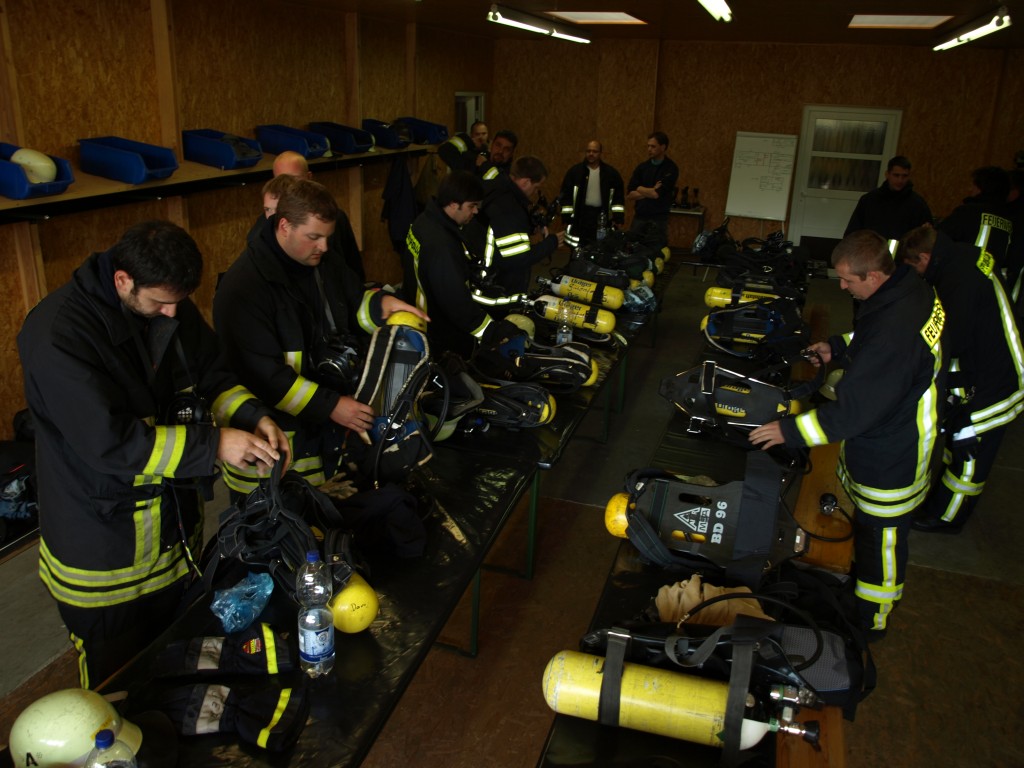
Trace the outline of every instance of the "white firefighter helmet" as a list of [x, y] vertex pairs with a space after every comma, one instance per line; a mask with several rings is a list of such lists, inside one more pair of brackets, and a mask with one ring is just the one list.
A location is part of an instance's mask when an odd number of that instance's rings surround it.
[[10, 161], [21, 166], [25, 173], [28, 181], [33, 184], [40, 183], [48, 183], [54, 181], [57, 175], [56, 163], [47, 155], [34, 149], [20, 148], [11, 155]]
[[122, 718], [112, 705], [98, 693], [87, 689], [73, 688], [54, 692], [44, 696], [27, 707], [14, 722], [10, 735], [10, 754], [15, 768], [27, 768], [32, 765], [41, 768], [60, 768], [83, 765], [89, 753], [94, 747], [96, 734], [103, 729], [112, 729], [116, 738], [124, 742], [137, 754], [142, 743], [142, 733], [137, 726]]

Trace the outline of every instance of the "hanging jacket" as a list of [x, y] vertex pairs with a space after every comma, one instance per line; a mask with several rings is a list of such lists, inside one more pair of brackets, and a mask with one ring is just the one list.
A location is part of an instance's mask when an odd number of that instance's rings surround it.
[[92, 255], [64, 286], [47, 296], [29, 314], [18, 337], [27, 400], [35, 424], [40, 518], [40, 575], [50, 593], [61, 603], [87, 608], [122, 604], [169, 587], [189, 572], [178, 518], [191, 546], [200, 544], [203, 524], [195, 479], [214, 476], [220, 429], [208, 424], [174, 424], [166, 412], [179, 391], [192, 388], [210, 403], [217, 423], [251, 431], [268, 411], [242, 387], [221, 358], [216, 337], [190, 299], [179, 302], [175, 318], [160, 316], [147, 321], [123, 308], [114, 286], [110, 252]]
[[404, 245], [405, 237], [409, 227], [419, 212], [414, 190], [405, 155], [398, 155], [393, 159], [387, 182], [381, 195], [384, 203], [380, 220], [388, 222], [388, 232], [394, 249], [400, 253]]
[[888, 240], [899, 239], [912, 229], [932, 221], [932, 214], [925, 200], [913, 190], [913, 183], [908, 181], [902, 190], [896, 191], [890, 188], [886, 180], [880, 186], [864, 194], [859, 200], [845, 230], [844, 236], [856, 231], [866, 229], [873, 230]]
[[929, 459], [939, 430], [940, 404], [945, 388], [945, 369], [940, 341], [945, 313], [933, 289], [905, 265], [899, 265], [889, 279], [870, 297], [860, 304], [855, 333], [830, 339], [832, 358], [846, 370], [836, 389], [837, 399], [780, 423], [788, 445], [811, 446], [843, 441], [837, 474], [856, 507], [869, 515], [892, 517], [909, 513], [925, 499], [930, 483]]
[[[278, 245], [275, 233], [278, 217], [272, 216], [219, 282], [213, 305], [214, 324], [232, 368], [249, 388], [274, 409], [273, 418], [288, 436], [292, 446], [292, 467], [315, 486], [324, 483], [326, 441], [336, 435], [330, 416], [341, 394], [317, 382], [316, 365], [323, 350], [322, 341], [329, 332], [313, 270], [290, 259]], [[350, 269], [327, 250], [318, 267], [339, 335], [370, 333], [382, 323], [379, 291], [365, 291]], [[248, 468], [225, 467], [225, 482], [232, 490], [247, 492], [256, 486], [256, 474]]]

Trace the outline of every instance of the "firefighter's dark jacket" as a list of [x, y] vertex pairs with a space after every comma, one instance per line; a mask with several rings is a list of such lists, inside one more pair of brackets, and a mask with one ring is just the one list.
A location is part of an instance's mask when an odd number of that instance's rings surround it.
[[195, 479], [214, 475], [220, 430], [207, 424], [170, 425], [165, 416], [176, 393], [191, 386], [210, 403], [218, 424], [250, 430], [269, 412], [242, 387], [221, 358], [216, 337], [190, 299], [179, 302], [175, 319], [161, 316], [147, 322], [123, 308], [115, 289], [109, 253], [91, 255], [67, 284], [46, 297], [29, 314], [18, 337], [27, 400], [35, 424], [41, 535], [40, 576], [57, 601], [87, 609], [125, 603], [168, 587], [187, 574], [184, 547], [178, 531], [176, 504], [193, 544], [202, 528]]
[[[334, 231], [328, 238], [328, 250], [337, 255], [330, 257], [334, 259], [341, 258], [357, 277], [360, 283], [365, 283], [365, 272], [360, 251], [349, 219], [346, 213], [339, 209]], [[266, 216], [260, 215], [249, 230], [246, 240], [248, 242], [258, 237], [266, 221]]]
[[[316, 359], [328, 328], [313, 270], [291, 259], [278, 245], [275, 233], [278, 216], [271, 216], [220, 281], [213, 303], [214, 324], [230, 363], [242, 382], [274, 410], [272, 415], [291, 440], [293, 468], [312, 482], [323, 482], [322, 443], [340, 394], [316, 382]], [[318, 266], [338, 334], [372, 332], [381, 322], [380, 292], [366, 291], [350, 269], [328, 249]], [[254, 476], [237, 467], [225, 472], [225, 481], [233, 490], [246, 491], [255, 485]]]
[[879, 289], [860, 305], [855, 334], [830, 339], [833, 359], [846, 370], [836, 388], [837, 399], [780, 423], [787, 444], [811, 446], [843, 441], [837, 473], [855, 505], [868, 514], [889, 518], [910, 512], [923, 500], [929, 488], [929, 460], [938, 430], [945, 375], [940, 339], [944, 323], [944, 311], [932, 288], [905, 265], [900, 265]]
[[932, 222], [932, 214], [924, 198], [914, 191], [912, 182], [908, 182], [900, 191], [892, 190], [886, 180], [880, 186], [866, 193], [860, 198], [850, 219], [844, 234], [865, 229], [873, 230], [887, 239], [899, 239], [912, 229], [923, 224]]
[[1007, 203], [992, 195], [979, 194], [965, 199], [951, 214], [939, 222], [937, 229], [945, 233], [955, 242], [971, 243], [987, 250], [994, 258], [999, 269], [1005, 268], [1012, 232], [1011, 209]]
[[485, 194], [481, 207], [480, 217], [490, 229], [485, 247], [485, 261], [491, 261], [497, 267], [497, 282], [509, 293], [522, 293], [528, 290], [532, 265], [553, 254], [558, 246], [558, 238], [553, 233], [534, 245], [529, 242], [534, 229], [530, 213], [530, 200], [509, 176], [502, 174], [491, 180], [484, 180]]
[[949, 387], [974, 391], [964, 412], [976, 416], [975, 427], [979, 433], [1003, 425], [1018, 415], [1024, 407], [1024, 354], [1012, 307], [1000, 280], [994, 272], [994, 263], [991, 257], [972, 245], [952, 242], [943, 232], [939, 232], [924, 277], [934, 288], [946, 312], [946, 324], [943, 336], [943, 347], [950, 361]]
[[437, 153], [450, 169], [454, 171], [459, 170], [477, 173], [476, 158], [482, 154], [486, 156], [486, 146], [482, 149], [477, 148], [469, 135], [460, 131], [438, 147]]
[[[577, 210], [585, 206], [588, 182], [591, 170], [585, 161], [572, 166], [567, 172], [563, 180], [560, 197], [562, 201], [561, 215], [566, 225], [572, 225]], [[603, 161], [600, 165], [600, 180], [602, 208], [608, 218], [609, 223], [614, 222], [622, 225], [624, 219], [624, 182], [618, 171]]]
[[463, 232], [439, 206], [436, 200], [431, 200], [410, 227], [406, 242], [406, 247], [415, 266], [415, 275], [406, 275], [406, 281], [416, 285], [415, 303], [431, 317], [428, 332], [432, 348], [436, 355], [448, 349], [467, 359], [471, 356], [477, 339], [483, 339], [493, 320], [484, 307], [472, 299], [470, 282], [472, 263], [468, 257]]

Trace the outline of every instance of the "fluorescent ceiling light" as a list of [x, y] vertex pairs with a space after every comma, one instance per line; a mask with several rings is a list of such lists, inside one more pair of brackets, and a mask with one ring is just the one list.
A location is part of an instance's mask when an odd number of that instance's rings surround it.
[[919, 15], [887, 15], [855, 14], [847, 27], [854, 29], [934, 29], [954, 17], [947, 15], [937, 15], [931, 16]]
[[493, 4], [487, 15], [487, 20], [496, 23], [564, 40], [581, 43], [589, 43], [590, 40], [577, 33], [576, 28], [560, 24], [554, 21], [540, 18], [517, 10]]
[[1011, 26], [1011, 19], [1006, 7], [1002, 6], [992, 16], [980, 19], [959, 30], [952, 38], [941, 44], [933, 47], [934, 51], [947, 50]]
[[732, 12], [725, 0], [699, 0], [700, 4], [718, 21], [730, 22], [732, 18]]
[[575, 24], [610, 24], [621, 25], [625, 24], [640, 25], [648, 23], [625, 12], [583, 12], [561, 11], [547, 11], [546, 14]]

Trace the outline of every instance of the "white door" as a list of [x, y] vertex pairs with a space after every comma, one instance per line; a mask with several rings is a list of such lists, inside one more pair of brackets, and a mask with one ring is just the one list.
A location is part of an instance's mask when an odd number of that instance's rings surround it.
[[794, 180], [789, 237], [794, 242], [799, 244], [802, 237], [841, 239], [860, 195], [882, 183], [888, 161], [896, 153], [902, 111], [854, 107], [840, 107], [810, 105], [805, 107]]

